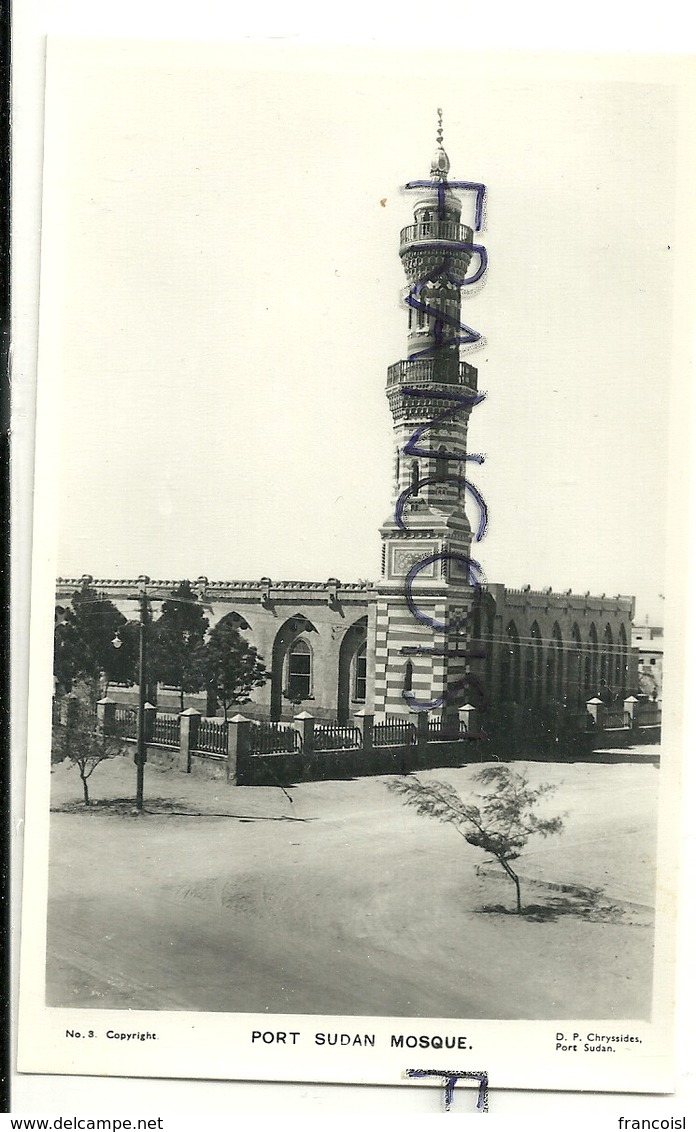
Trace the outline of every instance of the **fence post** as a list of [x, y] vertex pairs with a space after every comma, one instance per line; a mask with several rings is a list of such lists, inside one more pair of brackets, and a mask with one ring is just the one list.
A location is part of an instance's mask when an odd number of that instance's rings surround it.
[[70, 727], [76, 723], [79, 712], [79, 702], [78, 698], [75, 694], [70, 693], [61, 701], [60, 708], [60, 724]]
[[360, 731], [362, 742], [362, 749], [365, 751], [372, 751], [374, 744], [374, 713], [364, 708], [356, 712], [354, 716], [355, 727]]
[[250, 742], [251, 721], [241, 714], [237, 714], [228, 721], [227, 726], [227, 782], [233, 785], [238, 785], [238, 770], [240, 761], [248, 754]]
[[303, 753], [312, 754], [314, 750], [314, 729], [315, 719], [310, 713], [303, 711], [294, 717], [292, 724], [293, 728], [300, 736]]
[[196, 709], [189, 708], [179, 714], [180, 724], [180, 746], [179, 769], [187, 773], [191, 772], [191, 753], [195, 746], [198, 736], [198, 731], [201, 715]]
[[442, 715], [442, 739], [457, 739], [459, 735], [459, 714], [457, 709], [447, 707]]
[[115, 733], [115, 713], [118, 702], [108, 697], [104, 697], [96, 703], [97, 715], [97, 731], [104, 736]]
[[605, 713], [606, 711], [605, 704], [598, 697], [594, 697], [586, 703], [587, 711], [591, 717], [594, 724], [594, 729], [599, 730], [603, 729]]
[[419, 711], [416, 717], [416, 747], [419, 755], [426, 753], [429, 737], [429, 713], [426, 711]]
[[639, 707], [640, 701], [634, 696], [630, 696], [624, 700], [623, 706], [625, 723], [630, 729], [637, 729], [639, 725]]
[[462, 725], [467, 736], [473, 736], [476, 732], [477, 728], [476, 719], [476, 709], [474, 705], [467, 703], [459, 708], [458, 715], [460, 725]]
[[145, 742], [149, 743], [153, 741], [155, 723], [157, 712], [157, 708], [149, 702], [144, 703], [144, 730]]

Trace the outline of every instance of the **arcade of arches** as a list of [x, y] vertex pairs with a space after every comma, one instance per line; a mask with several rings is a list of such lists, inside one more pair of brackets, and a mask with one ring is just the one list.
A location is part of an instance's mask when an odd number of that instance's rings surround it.
[[[360, 709], [372, 710], [379, 719], [385, 708], [374, 700], [376, 590], [368, 583], [342, 584], [333, 579], [325, 583], [263, 581], [206, 583], [204, 595], [211, 627], [229, 612], [237, 612], [245, 636], [263, 658], [271, 678], [240, 711], [255, 718], [288, 719], [302, 710], [319, 718], [348, 722]], [[459, 695], [460, 703], [484, 699], [488, 705], [519, 703], [533, 707], [552, 703], [579, 706], [608, 686], [615, 699], [637, 687], [637, 655], [630, 643], [634, 600], [626, 597], [609, 598], [526, 590], [507, 590], [502, 585], [488, 584], [473, 614], [472, 643], [483, 655], [471, 664], [480, 692], [473, 686]], [[130, 618], [134, 610], [126, 595], [132, 593], [134, 582], [98, 580], [92, 583]], [[405, 691], [418, 685], [423, 659], [403, 652], [401, 685]], [[83, 580], [66, 578], [58, 583], [57, 601], [64, 606]], [[152, 582], [148, 589], [156, 600], [170, 595], [173, 582]], [[176, 709], [179, 697], [160, 688], [157, 700], [164, 710]], [[110, 696], [131, 701], [136, 691], [110, 686]], [[205, 712], [205, 697], [190, 696], [187, 702]]]

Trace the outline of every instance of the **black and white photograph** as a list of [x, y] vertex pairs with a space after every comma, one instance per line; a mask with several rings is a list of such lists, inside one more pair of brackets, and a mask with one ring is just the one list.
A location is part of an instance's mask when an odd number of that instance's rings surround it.
[[494, 1060], [504, 1086], [668, 1091], [671, 1077], [676, 855], [672, 809], [682, 765], [682, 657], [686, 587], [679, 468], [685, 457], [684, 259], [683, 73], [654, 61], [462, 58], [461, 53], [83, 41], [49, 40], [42, 239], [20, 1068], [42, 1072], [289, 1080], [398, 1082], [426, 1062], [445, 1061], [475, 1072]]

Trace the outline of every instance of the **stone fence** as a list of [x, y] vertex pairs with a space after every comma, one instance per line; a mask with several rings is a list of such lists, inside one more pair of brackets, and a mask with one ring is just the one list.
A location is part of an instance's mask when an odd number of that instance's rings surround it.
[[[376, 721], [374, 714], [364, 709], [355, 715], [352, 726], [324, 722], [303, 711], [289, 724], [257, 722], [239, 714], [227, 721], [204, 717], [193, 708], [176, 715], [161, 713], [152, 704], [145, 704], [144, 732], [149, 761], [159, 766], [177, 766], [182, 772], [224, 778], [232, 785], [280, 785], [295, 781], [389, 773], [400, 773], [493, 758], [542, 758], [588, 757], [596, 747], [623, 747], [660, 740], [660, 707], [629, 696], [619, 710], [595, 698], [587, 702], [585, 714], [564, 717], [565, 730], [547, 733], [543, 742], [517, 741], [519, 736], [487, 734], [479, 726], [477, 709], [468, 704], [449, 714], [437, 717], [424, 712]], [[97, 728], [106, 735], [118, 735], [128, 744], [135, 743], [137, 735], [137, 711], [106, 697], [96, 704]], [[70, 713], [69, 696], [60, 707], [59, 720], [68, 724]]]

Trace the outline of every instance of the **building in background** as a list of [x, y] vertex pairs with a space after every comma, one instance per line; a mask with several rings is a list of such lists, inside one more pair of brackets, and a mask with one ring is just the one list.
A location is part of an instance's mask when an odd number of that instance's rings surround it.
[[663, 627], [650, 625], [647, 614], [643, 625], [636, 624], [633, 626], [632, 641], [637, 656], [638, 682], [641, 691], [653, 699], [662, 700], [663, 641]]

